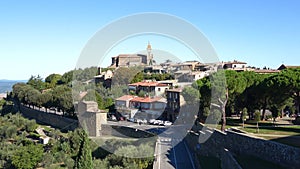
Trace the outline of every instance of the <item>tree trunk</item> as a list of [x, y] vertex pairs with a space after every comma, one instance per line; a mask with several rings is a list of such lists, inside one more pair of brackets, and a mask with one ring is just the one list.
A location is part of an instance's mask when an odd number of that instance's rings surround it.
[[222, 113], [222, 122], [221, 131], [225, 131], [226, 121], [226, 110], [225, 110], [228, 99], [228, 89], [226, 89], [226, 94], [225, 92], [226, 97], [225, 95], [225, 100], [223, 101], [222, 102], [220, 98], [219, 101], [221, 104], [221, 105], [222, 111], [221, 109]]
[[300, 92], [297, 92], [296, 98], [295, 101], [295, 105], [297, 113], [300, 113], [299, 111], [300, 107]]
[[261, 119], [261, 121], [264, 121], [265, 119], [266, 105], [267, 107], [266, 103], [267, 105], [266, 100], [265, 98], [264, 102], [262, 114]]

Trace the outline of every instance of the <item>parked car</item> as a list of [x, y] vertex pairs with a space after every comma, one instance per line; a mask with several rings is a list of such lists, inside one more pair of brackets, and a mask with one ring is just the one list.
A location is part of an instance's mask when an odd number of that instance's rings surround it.
[[148, 121], [145, 119], [143, 120], [142, 121], [143, 124], [147, 124]]
[[135, 122], [135, 119], [134, 118], [130, 118], [126, 120], [130, 122]]
[[172, 124], [172, 122], [168, 121], [164, 121], [164, 125], [167, 126], [173, 125]]
[[164, 125], [164, 121], [160, 120], [156, 120], [152, 123], [155, 125]]
[[150, 119], [149, 122], [149, 124], [155, 124], [153, 123], [157, 120], [153, 119]]

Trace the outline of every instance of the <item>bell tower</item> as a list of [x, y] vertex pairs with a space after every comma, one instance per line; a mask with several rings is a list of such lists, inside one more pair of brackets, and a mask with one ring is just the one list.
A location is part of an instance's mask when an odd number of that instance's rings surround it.
[[153, 65], [153, 57], [151, 45], [149, 41], [148, 40], [147, 51], [147, 64], [149, 65]]

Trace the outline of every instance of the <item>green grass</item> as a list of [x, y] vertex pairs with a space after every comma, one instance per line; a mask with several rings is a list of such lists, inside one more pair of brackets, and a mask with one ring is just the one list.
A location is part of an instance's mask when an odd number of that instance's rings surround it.
[[248, 126], [244, 128], [239, 128], [242, 130], [250, 133], [258, 134], [263, 134], [280, 135], [299, 135], [300, 133], [300, 126], [294, 126], [276, 127], [270, 127], [260, 126], [259, 128], [259, 132], [257, 133], [257, 131], [256, 126]]
[[220, 159], [219, 159], [215, 157], [207, 156], [209, 157], [205, 156], [198, 156], [199, 161], [201, 168], [206, 169], [221, 169], [221, 163]]
[[[240, 129], [249, 133], [257, 134], [257, 136], [261, 137], [267, 140], [274, 141], [279, 143], [284, 144], [291, 146], [300, 148], [300, 141], [299, 143], [300, 135], [300, 126], [289, 126], [275, 127], [271, 127], [261, 126], [259, 129], [259, 133], [256, 132], [256, 127], [254, 127], [240, 128]], [[262, 135], [265, 134], [267, 135]]]
[[274, 163], [268, 162], [270, 161], [263, 160], [259, 158], [253, 156], [247, 155], [240, 155], [235, 157], [237, 161], [243, 169], [275, 169], [282, 169], [284, 168]]

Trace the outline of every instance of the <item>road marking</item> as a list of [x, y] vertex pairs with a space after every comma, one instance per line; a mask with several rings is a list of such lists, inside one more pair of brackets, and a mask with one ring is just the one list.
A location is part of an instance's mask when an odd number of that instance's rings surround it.
[[[176, 154], [175, 149], [175, 145], [174, 147], [172, 143], [172, 147], [174, 156], [175, 168], [177, 169], [178, 168], [177, 165]], [[173, 141], [173, 140], [172, 139], [172, 141]]]
[[160, 169], [160, 165], [161, 155], [161, 147], [159, 147], [159, 143], [157, 141], [158, 145], [158, 169]]
[[195, 169], [195, 168], [192, 157], [186, 144], [184, 140], [183, 142], [184, 144], [187, 152], [189, 156], [193, 169]]

